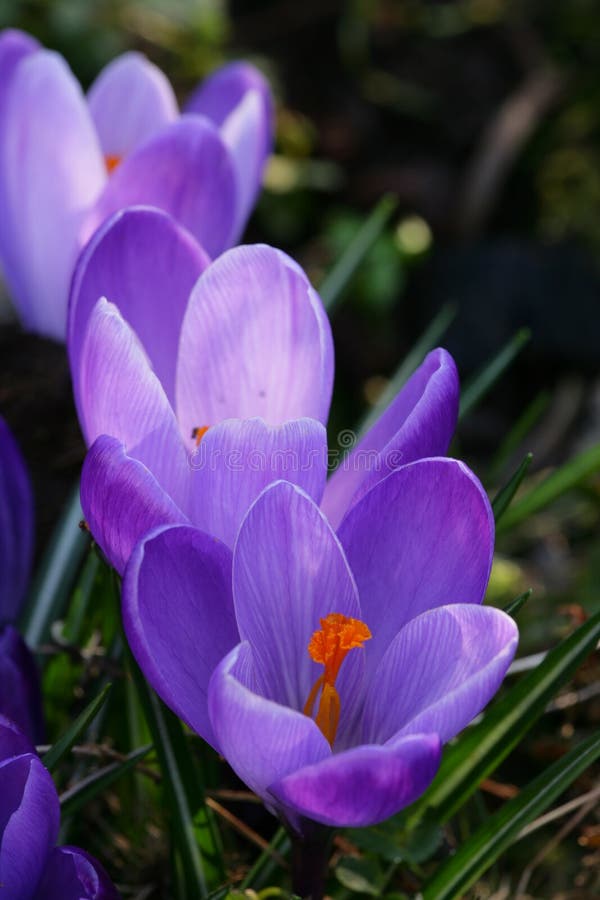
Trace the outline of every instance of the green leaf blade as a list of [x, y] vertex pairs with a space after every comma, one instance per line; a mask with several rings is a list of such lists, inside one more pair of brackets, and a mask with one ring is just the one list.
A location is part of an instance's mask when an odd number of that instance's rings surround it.
[[52, 771], [65, 754], [70, 750], [80, 736], [89, 726], [105, 703], [112, 685], [108, 683], [98, 696], [93, 699], [62, 736], [42, 757], [42, 761], [48, 770]]
[[152, 749], [151, 744], [133, 751], [127, 755], [126, 759], [112, 763], [94, 772], [63, 793], [60, 798], [61, 810], [64, 817], [75, 814], [87, 803], [106, 790], [115, 782], [136, 766]]
[[396, 197], [388, 194], [383, 197], [372, 211], [358, 233], [321, 283], [318, 290], [326, 309], [330, 315], [339, 305], [343, 292], [349, 283], [362, 262], [383, 231], [397, 207], [398, 201]]
[[461, 897], [496, 860], [518, 836], [523, 827], [541, 813], [589, 766], [600, 756], [600, 734], [594, 734], [574, 748], [526, 786], [519, 795], [506, 803], [497, 813], [490, 817], [446, 863], [442, 865], [422, 892], [423, 900], [454, 900]]
[[204, 802], [204, 792], [195, 771], [181, 722], [164, 705], [147, 684], [137, 664], [131, 659], [131, 671], [152, 738], [163, 777], [166, 794], [174, 826], [174, 835], [181, 862], [187, 897], [194, 898], [208, 897], [209, 888], [223, 882], [223, 870], [220, 851], [212, 817]]

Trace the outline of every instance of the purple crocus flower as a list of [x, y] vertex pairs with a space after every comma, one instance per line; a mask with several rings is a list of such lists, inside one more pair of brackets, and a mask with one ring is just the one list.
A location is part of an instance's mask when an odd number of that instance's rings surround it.
[[227, 759], [239, 776], [297, 833], [309, 834], [312, 821], [331, 826], [364, 826], [380, 822], [411, 802], [426, 789], [438, 767], [441, 745], [466, 726], [496, 692], [515, 652], [518, 631], [510, 616], [481, 604], [491, 568], [494, 533], [493, 518], [487, 497], [474, 475], [458, 460], [424, 459], [398, 469], [370, 489], [348, 512], [337, 535], [312, 499], [298, 487], [282, 481], [266, 487], [244, 517], [233, 551], [188, 525], [158, 528], [137, 545], [126, 570], [123, 588], [124, 623], [129, 643], [149, 682], [178, 715]]
[[145, 203], [168, 211], [194, 234], [211, 257], [237, 242], [254, 203], [273, 136], [273, 103], [265, 78], [250, 64], [234, 63], [219, 70], [193, 94], [180, 117], [173, 91], [164, 74], [139, 53], [127, 53], [114, 60], [100, 74], [86, 97], [63, 59], [19, 31], [7, 30], [0, 34], [0, 260], [24, 326], [55, 339], [64, 340], [69, 283], [78, 253], [96, 229], [111, 213], [136, 203]]
[[102, 866], [94, 859], [82, 850], [68, 846], [56, 847], [60, 818], [59, 799], [52, 779], [27, 738], [10, 722], [0, 716], [0, 883], [5, 900], [118, 900], [118, 894]]
[[38, 670], [31, 653], [14, 625], [21, 610], [31, 570], [33, 543], [33, 498], [25, 464], [19, 449], [6, 423], [0, 416], [0, 568], [2, 575], [0, 582], [0, 713], [13, 721], [34, 741], [42, 740], [43, 723]]
[[[458, 378], [453, 360], [443, 349], [432, 352], [384, 414], [325, 485], [327, 455], [324, 430], [331, 394], [333, 355], [330, 328], [321, 302], [302, 269], [288, 257], [270, 247], [242, 247], [228, 252], [210, 266], [200, 248], [171, 218], [152, 209], [131, 209], [117, 215], [96, 234], [80, 258], [73, 282], [69, 315], [69, 350], [76, 403], [87, 442], [93, 445], [84, 466], [81, 500], [93, 534], [113, 564], [121, 571], [138, 538], [160, 523], [189, 521], [232, 546], [242, 516], [263, 487], [280, 477], [299, 484], [320, 503], [336, 527], [350, 507], [373, 485], [399, 466], [422, 456], [444, 455], [453, 434], [458, 408]], [[193, 428], [211, 426], [194, 451]]]
[[137, 540], [152, 527], [167, 522], [190, 522], [231, 546], [244, 513], [263, 487], [279, 478], [291, 479], [319, 501], [325, 485], [327, 448], [324, 424], [328, 416], [333, 374], [333, 351], [329, 324], [319, 299], [299, 267], [283, 253], [268, 246], [242, 246], [226, 252], [210, 266], [196, 244], [168, 216], [152, 210], [126, 210], [96, 235], [83, 255], [75, 275], [70, 310], [69, 347], [76, 403], [83, 431], [90, 448], [82, 476], [82, 506], [94, 536], [115, 567], [121, 572]]

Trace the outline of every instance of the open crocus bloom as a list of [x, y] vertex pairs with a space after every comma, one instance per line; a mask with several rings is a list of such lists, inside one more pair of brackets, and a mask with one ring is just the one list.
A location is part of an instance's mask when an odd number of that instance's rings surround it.
[[[458, 406], [458, 378], [453, 360], [443, 349], [432, 352], [371, 430], [336, 471], [323, 492], [326, 474], [325, 423], [330, 402], [333, 359], [330, 329], [322, 304], [299, 265], [269, 246], [236, 248], [211, 265], [193, 239], [168, 216], [155, 210], [137, 208], [120, 213], [99, 230], [80, 257], [73, 282], [69, 314], [69, 352], [77, 408], [88, 444], [97, 440], [87, 458], [82, 479], [82, 504], [94, 536], [120, 572], [138, 538], [160, 523], [190, 521], [232, 546], [241, 518], [262, 487], [279, 477], [300, 484], [325, 510], [335, 526], [366, 491], [394, 469], [421, 457], [445, 454], [454, 431]], [[190, 435], [198, 427], [201, 439], [197, 449]]]
[[212, 257], [237, 242], [259, 190], [264, 164], [272, 146], [273, 112], [270, 90], [263, 76], [249, 64], [235, 63], [220, 69], [195, 92], [180, 117], [172, 88], [163, 73], [138, 53], [127, 53], [106, 66], [92, 86], [86, 99], [64, 60], [19, 31], [9, 30], [0, 33], [0, 260], [24, 326], [55, 339], [64, 340], [68, 289], [78, 252], [100, 224], [116, 210], [143, 202], [168, 211], [192, 232]]
[[[93, 534], [117, 570], [121, 571], [137, 540], [150, 528], [166, 522], [191, 522], [231, 546], [244, 513], [263, 487], [281, 477], [299, 484], [318, 501], [324, 490], [327, 459], [325, 427], [332, 389], [333, 355], [330, 327], [321, 302], [298, 266], [288, 256], [268, 246], [243, 246], [228, 251], [210, 265], [196, 244], [168, 216], [151, 210], [126, 211], [97, 234], [86, 250], [75, 274], [71, 304], [69, 349], [77, 409], [86, 440], [91, 446], [82, 475], [82, 505]], [[146, 267], [144, 280], [137, 279], [142, 261]]]
[[27, 646], [14, 626], [22, 606], [31, 571], [33, 543], [33, 499], [25, 464], [19, 449], [6, 423], [0, 416], [0, 570], [2, 574], [0, 580], [0, 713], [13, 721], [34, 741], [42, 740], [43, 725], [39, 678], [35, 662]]
[[5, 900], [118, 900], [118, 894], [101, 865], [83, 850], [68, 846], [56, 847], [60, 821], [59, 799], [52, 779], [27, 738], [10, 722], [0, 716], [0, 883]]
[[200, 531], [183, 525], [157, 528], [138, 545], [128, 565], [123, 586], [123, 620], [130, 645], [146, 677], [165, 701], [197, 732], [225, 756], [239, 776], [292, 828], [306, 834], [312, 821], [334, 826], [362, 826], [380, 822], [414, 800], [428, 786], [438, 767], [441, 745], [468, 724], [497, 690], [516, 649], [517, 633], [513, 620], [499, 610], [480, 606], [490, 573], [493, 544], [493, 516], [478, 479], [461, 463], [448, 459], [425, 459], [398, 469], [376, 485], [353, 506], [337, 536], [315, 503], [298, 487], [282, 481], [266, 487], [244, 517], [233, 552]]

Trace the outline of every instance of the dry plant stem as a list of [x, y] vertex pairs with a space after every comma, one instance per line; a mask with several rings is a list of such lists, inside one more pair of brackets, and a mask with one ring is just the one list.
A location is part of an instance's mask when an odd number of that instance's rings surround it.
[[252, 829], [219, 803], [210, 795], [205, 798], [206, 805], [210, 808], [240, 834], [263, 851], [269, 854], [274, 861], [283, 869], [288, 868], [287, 862], [274, 850], [270, 846], [269, 842], [264, 839]]
[[539, 852], [528, 866], [524, 870], [516, 890], [515, 896], [515, 900], [524, 900], [526, 890], [535, 869], [540, 863], [552, 850], [558, 846], [561, 842], [595, 807], [597, 800], [596, 791], [592, 791], [593, 796], [588, 801]]
[[332, 833], [328, 830], [320, 829], [309, 837], [304, 839], [296, 834], [291, 834], [292, 848], [292, 889], [293, 893], [304, 899], [319, 900], [323, 898], [329, 858], [331, 839]]

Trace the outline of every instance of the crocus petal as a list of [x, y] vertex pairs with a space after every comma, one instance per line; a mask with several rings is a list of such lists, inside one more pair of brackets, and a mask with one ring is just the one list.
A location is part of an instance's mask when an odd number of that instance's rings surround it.
[[9, 625], [0, 629], [0, 714], [17, 724], [34, 744], [42, 742], [44, 733], [40, 681], [38, 670], [31, 652], [16, 629]]
[[267, 118], [272, 119], [273, 113], [273, 102], [268, 82], [259, 70], [249, 63], [236, 61], [221, 67], [204, 80], [186, 102], [183, 110], [187, 113], [198, 113], [208, 118], [218, 126], [223, 125], [249, 92], [254, 91], [260, 93]]
[[236, 183], [231, 157], [216, 127], [209, 121], [199, 116], [185, 116], [161, 131], [130, 154], [114, 171], [96, 207], [86, 223], [86, 236], [90, 236], [107, 217], [122, 208], [142, 204], [164, 209], [192, 233], [211, 257], [219, 254], [231, 244], [236, 212]]
[[103, 297], [116, 304], [122, 316], [139, 337], [169, 400], [174, 404], [175, 365], [183, 317], [191, 289], [209, 262], [207, 255], [188, 232], [163, 211], [147, 208], [134, 208], [119, 212], [97, 231], [79, 258], [72, 284], [69, 308], [69, 352], [75, 392], [79, 402], [79, 372], [81, 349], [88, 319], [97, 301]]
[[0, 416], [0, 621], [0, 625], [15, 621], [20, 610], [30, 576], [33, 547], [33, 500], [31, 488], [23, 457], [5, 421]]
[[34, 754], [34, 747], [30, 739], [24, 735], [22, 731], [13, 721], [8, 719], [0, 714], [0, 762], [8, 758], [24, 754]]
[[5, 29], [0, 34], [0, 127], [5, 128], [1, 123], [6, 101], [14, 74], [19, 63], [29, 55], [39, 49], [39, 43], [29, 35], [16, 29]]
[[468, 604], [443, 607], [425, 613], [407, 624], [398, 634], [383, 657], [373, 677], [365, 700], [364, 715], [364, 740], [381, 742], [400, 735], [435, 731], [445, 743], [461, 730], [478, 714], [497, 691], [514, 656], [518, 639], [517, 627], [509, 616], [497, 609]]
[[206, 270], [193, 290], [183, 323], [176, 386], [178, 418], [186, 435], [195, 427], [215, 424], [227, 418], [248, 418], [259, 416], [272, 425], [296, 418], [309, 417], [326, 423], [330, 403], [333, 372], [333, 351], [330, 327], [320, 300], [300, 268], [282, 252], [263, 245], [238, 247], [224, 254]]
[[160, 486], [150, 471], [139, 461], [128, 456], [122, 444], [110, 436], [102, 435], [93, 444], [84, 461], [81, 480], [81, 502], [84, 515], [93, 537], [116, 570], [122, 574], [136, 544], [145, 534], [161, 525], [187, 523], [187, 518]]
[[264, 800], [268, 808], [273, 808], [273, 799], [268, 792], [268, 786], [301, 767], [314, 763], [331, 755], [329, 744], [313, 720], [301, 713], [267, 699], [254, 692], [256, 682], [252, 652], [248, 643], [242, 643], [232, 650], [216, 669], [210, 681], [208, 702], [210, 717], [220, 750], [239, 777]]
[[68, 846], [53, 848], [50, 855], [40, 884], [35, 895], [35, 900], [118, 900], [119, 896], [107, 873], [98, 861], [81, 849]]
[[59, 801], [51, 776], [37, 757], [32, 754], [26, 754], [8, 760], [0, 764], [0, 867], [0, 880], [5, 896], [15, 900], [31, 900], [49, 854], [56, 840], [59, 826]]
[[246, 63], [236, 62], [222, 68], [205, 80], [192, 96], [185, 107], [186, 112], [200, 113], [220, 126], [223, 137], [232, 154], [236, 173], [238, 196], [236, 235], [240, 234], [250, 213], [260, 187], [264, 166], [272, 148], [274, 124], [273, 100], [268, 82], [256, 68]]
[[[312, 686], [324, 670], [309, 657], [308, 644], [322, 617], [334, 612], [358, 619], [361, 615], [355, 583], [338, 540], [315, 503], [297, 487], [286, 482], [278, 482], [265, 490], [250, 509], [240, 528], [233, 559], [233, 585], [236, 616], [242, 640], [247, 640], [252, 647], [258, 690], [271, 699], [295, 709], [303, 709]], [[340, 675], [348, 678], [351, 671], [358, 680], [362, 674], [354, 661], [362, 659], [362, 651], [354, 650], [343, 664]], [[356, 684], [346, 684], [340, 676], [339, 690], [343, 709], [347, 715], [352, 696], [357, 694]]]
[[87, 93], [90, 112], [97, 130], [104, 155], [120, 161], [141, 143], [147, 140], [178, 117], [178, 109], [175, 96], [169, 81], [161, 70], [138, 52], [128, 52], [111, 61], [100, 73]]
[[385, 746], [367, 745], [356, 747], [293, 772], [268, 788], [278, 802], [301, 818], [307, 818], [330, 826], [357, 827], [373, 825], [386, 819], [414, 801], [430, 784], [438, 768], [440, 755], [440, 742], [435, 734], [410, 735]]
[[456, 367], [451, 356], [444, 349], [436, 349], [429, 354], [386, 410], [349, 455], [344, 459], [327, 484], [322, 506], [333, 526], [337, 527], [345, 514], [373, 485], [384, 478], [392, 471], [417, 459], [445, 455], [456, 426], [458, 411], [459, 385]]
[[373, 635], [366, 647], [367, 672], [372, 672], [388, 645], [403, 625], [426, 610], [453, 603], [481, 603], [491, 571], [494, 537], [494, 521], [489, 502], [479, 481], [463, 463], [448, 459], [420, 460], [398, 470], [379, 483], [350, 511], [339, 530], [339, 536], [358, 586], [363, 616]]
[[209, 681], [215, 667], [239, 640], [231, 595], [231, 553], [222, 543], [194, 528], [179, 526], [154, 531], [137, 546], [126, 570], [123, 586], [123, 621], [129, 644], [145, 676], [160, 696], [194, 730], [213, 746], [217, 745], [208, 715], [207, 694]]
[[118, 438], [123, 444], [128, 454], [146, 465], [158, 482], [180, 508], [186, 511], [190, 470], [173, 411], [137, 337], [121, 316], [117, 307], [103, 299], [96, 304], [89, 318], [81, 352], [78, 399], [79, 421], [89, 446], [99, 435], [105, 434]]
[[190, 516], [195, 525], [222, 540], [229, 546], [233, 546], [241, 521], [252, 503], [266, 486], [280, 479], [284, 479], [301, 487], [318, 503], [322, 495], [327, 471], [327, 441], [325, 427], [315, 420], [303, 419], [271, 427], [262, 420], [255, 418], [244, 420], [228, 420], [209, 429], [191, 457], [192, 475], [192, 504]]
[[60, 340], [64, 340], [69, 283], [81, 240], [80, 231], [85, 214], [96, 200], [106, 180], [105, 167], [93, 125], [81, 89], [61, 57], [46, 51], [39, 51], [22, 60], [15, 71], [6, 105], [0, 149], [0, 253], [5, 274], [24, 324], [31, 329]]

